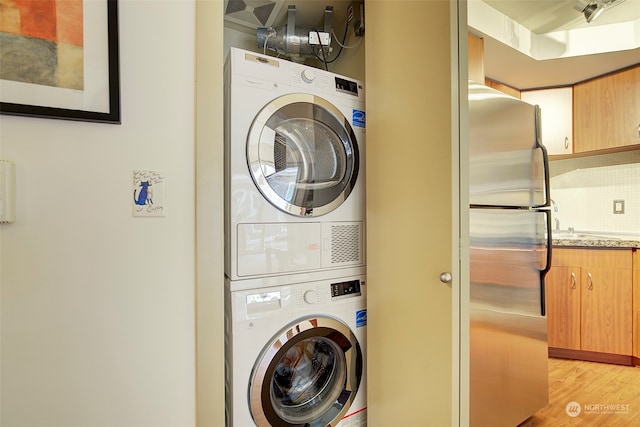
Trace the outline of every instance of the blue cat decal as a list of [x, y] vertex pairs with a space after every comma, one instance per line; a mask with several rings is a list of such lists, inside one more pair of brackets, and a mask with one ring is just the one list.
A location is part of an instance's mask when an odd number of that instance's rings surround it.
[[134, 189], [134, 195], [133, 193], [135, 204], [142, 206], [147, 205], [153, 205], [152, 196], [152, 190], [149, 188], [151, 185], [150, 181], [141, 181], [140, 184], [141, 189], [140, 189], [136, 198], [136, 194], [137, 190]]

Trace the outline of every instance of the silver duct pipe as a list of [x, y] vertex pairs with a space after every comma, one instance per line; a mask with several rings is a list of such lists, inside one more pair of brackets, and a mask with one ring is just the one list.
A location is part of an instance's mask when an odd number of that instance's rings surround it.
[[270, 50], [291, 58], [293, 61], [302, 62], [307, 58], [313, 58], [322, 57], [322, 52], [319, 51], [321, 45], [324, 51], [324, 55], [328, 57], [331, 50], [330, 46], [332, 29], [331, 22], [333, 7], [328, 5], [325, 9], [324, 20], [324, 27], [323, 31], [305, 27], [296, 27], [295, 22], [296, 9], [294, 5], [290, 5], [288, 9], [288, 14], [287, 25], [281, 27], [257, 28], [257, 46], [264, 51]]

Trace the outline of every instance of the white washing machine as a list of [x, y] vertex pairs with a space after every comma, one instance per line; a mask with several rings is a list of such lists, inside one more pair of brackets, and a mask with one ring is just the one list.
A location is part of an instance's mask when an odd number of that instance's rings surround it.
[[226, 427], [327, 427], [347, 427], [366, 426], [365, 341], [366, 337], [365, 276], [349, 276], [341, 279], [315, 281], [275, 287], [234, 291], [232, 282], [227, 279], [225, 284], [226, 422]]
[[364, 87], [361, 82], [319, 69], [231, 47], [225, 67], [225, 276], [235, 280], [328, 270], [335, 270], [338, 278], [340, 269], [365, 265], [365, 195], [364, 161], [365, 119]]

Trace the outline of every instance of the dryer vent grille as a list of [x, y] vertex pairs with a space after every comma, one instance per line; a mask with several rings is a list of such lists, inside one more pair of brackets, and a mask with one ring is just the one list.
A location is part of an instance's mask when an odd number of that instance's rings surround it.
[[351, 224], [347, 225], [333, 225], [331, 231], [332, 242], [331, 261], [332, 264], [360, 262], [361, 260], [361, 249], [360, 245], [361, 239], [360, 237], [361, 231], [359, 224]]

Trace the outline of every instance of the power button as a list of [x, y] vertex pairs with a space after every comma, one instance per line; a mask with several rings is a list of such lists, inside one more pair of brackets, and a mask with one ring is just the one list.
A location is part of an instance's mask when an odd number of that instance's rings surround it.
[[304, 301], [308, 304], [314, 304], [318, 302], [318, 296], [316, 291], [314, 290], [309, 290], [305, 292], [304, 291], [303, 297]]
[[314, 70], [312, 69], [304, 69], [301, 74], [302, 80], [307, 83], [311, 83], [315, 80], [316, 76]]

